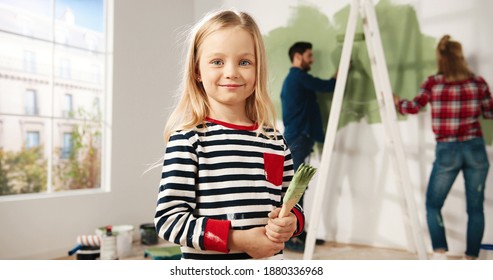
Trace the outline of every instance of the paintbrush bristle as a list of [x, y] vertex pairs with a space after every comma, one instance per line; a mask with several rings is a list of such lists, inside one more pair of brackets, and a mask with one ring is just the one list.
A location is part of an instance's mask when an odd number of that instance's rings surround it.
[[291, 181], [287, 191], [283, 199], [283, 204], [292, 199], [296, 199], [297, 203], [301, 197], [306, 189], [309, 183], [317, 169], [307, 164], [302, 163], [298, 168]]

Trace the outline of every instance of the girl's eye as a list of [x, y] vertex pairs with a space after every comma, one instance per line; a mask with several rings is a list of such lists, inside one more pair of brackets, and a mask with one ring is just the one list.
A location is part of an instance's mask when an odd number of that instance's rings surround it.
[[252, 64], [249, 60], [241, 60], [240, 62], [240, 66], [248, 66]]
[[218, 66], [223, 64], [224, 63], [220, 60], [213, 60], [210, 62], [213, 66], [214, 65]]

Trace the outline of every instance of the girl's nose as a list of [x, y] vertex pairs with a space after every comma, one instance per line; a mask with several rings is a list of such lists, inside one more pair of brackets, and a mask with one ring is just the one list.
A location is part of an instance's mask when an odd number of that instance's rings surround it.
[[225, 77], [229, 79], [235, 79], [239, 77], [238, 72], [237, 66], [231, 63], [227, 65], [226, 64], [225, 71]]

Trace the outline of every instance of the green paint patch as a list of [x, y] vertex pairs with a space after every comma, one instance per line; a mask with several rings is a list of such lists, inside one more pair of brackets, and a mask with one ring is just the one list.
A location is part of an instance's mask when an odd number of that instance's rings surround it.
[[[296, 41], [308, 41], [313, 43], [315, 62], [310, 73], [315, 76], [327, 79], [334, 74], [340, 61], [345, 30], [350, 9], [349, 5], [337, 12], [332, 21], [315, 7], [303, 5], [292, 8], [290, 17], [287, 25], [273, 30], [264, 36], [268, 60], [270, 89], [279, 119], [281, 115], [280, 93], [283, 81], [290, 67], [288, 52], [289, 47]], [[420, 86], [428, 76], [436, 72], [435, 50], [437, 39], [421, 33], [415, 10], [412, 6], [394, 4], [389, 0], [381, 0], [376, 7], [376, 12], [391, 84], [393, 91], [402, 98], [411, 99], [418, 94]], [[356, 38], [351, 56], [352, 66], [348, 76], [339, 125], [339, 129], [352, 122], [360, 122], [363, 118], [370, 124], [381, 122], [379, 110], [372, 79], [371, 67], [363, 35]], [[328, 120], [332, 98], [332, 94], [322, 93], [318, 96], [325, 127]], [[491, 144], [493, 140], [493, 122], [482, 122], [486, 142]], [[356, 34], [363, 34], [361, 19], [357, 26]], [[405, 116], [399, 116], [399, 120], [406, 120]]]

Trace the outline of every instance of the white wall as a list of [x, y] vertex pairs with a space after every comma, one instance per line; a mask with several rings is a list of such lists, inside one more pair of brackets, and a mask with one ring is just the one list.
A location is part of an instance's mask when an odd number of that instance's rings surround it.
[[150, 0], [143, 1], [119, 0], [114, 3], [115, 8], [114, 19], [113, 120], [111, 186], [111, 192], [105, 193], [58, 197], [48, 197], [40, 199], [25, 199], [21, 201], [0, 201], [0, 259], [45, 259], [63, 257], [76, 243], [76, 236], [83, 234], [93, 234], [96, 227], [111, 224], [130, 224], [136, 227], [135, 233], [138, 237], [138, 226], [143, 223], [152, 223], [160, 176], [160, 167], [143, 175], [148, 165], [159, 159], [164, 151], [162, 134], [172, 95], [178, 86], [179, 80], [179, 69], [183, 63], [181, 57], [182, 51], [177, 41], [181, 28], [192, 23], [194, 18], [194, 7], [192, 1], [172, 1]]

